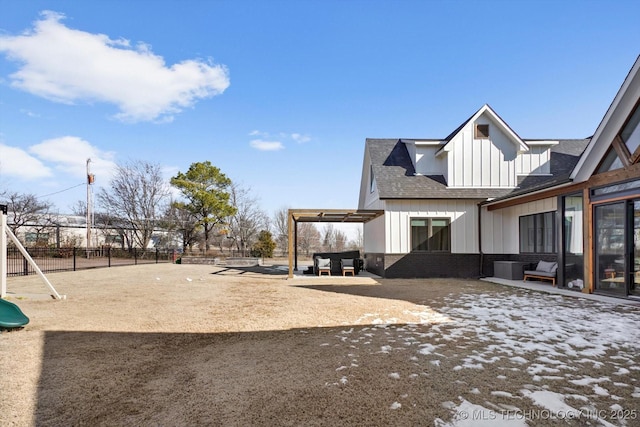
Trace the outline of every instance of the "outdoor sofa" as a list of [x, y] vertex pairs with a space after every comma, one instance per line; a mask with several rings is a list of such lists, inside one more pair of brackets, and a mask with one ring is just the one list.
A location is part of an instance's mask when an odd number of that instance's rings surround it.
[[556, 286], [557, 271], [558, 267], [558, 263], [556, 262], [539, 261], [534, 270], [525, 270], [523, 280], [526, 281], [529, 277], [529, 279], [533, 278], [541, 280], [551, 280], [553, 286]]
[[[326, 270], [330, 270], [330, 275], [343, 275], [343, 265], [349, 261], [342, 261], [345, 260], [353, 260], [353, 274], [357, 275], [363, 268], [364, 262], [360, 257], [360, 252], [356, 250], [356, 251], [331, 252], [323, 253], [315, 253], [312, 255], [314, 262], [313, 273], [316, 275], [320, 275], [321, 265], [323, 274]], [[330, 265], [327, 266], [327, 261]]]

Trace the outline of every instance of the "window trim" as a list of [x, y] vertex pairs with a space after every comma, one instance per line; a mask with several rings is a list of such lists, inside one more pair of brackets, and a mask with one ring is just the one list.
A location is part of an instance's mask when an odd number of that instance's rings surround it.
[[[409, 248], [411, 253], [451, 253], [452, 240], [451, 237], [451, 218], [447, 217], [432, 217], [419, 216], [415, 217], [409, 217]], [[412, 222], [415, 220], [424, 220], [428, 222], [427, 229], [427, 244], [433, 236], [433, 220], [442, 220], [447, 221], [447, 229], [448, 245], [448, 249], [444, 250], [420, 249], [414, 249], [413, 238], [413, 227]]]
[[375, 181], [373, 169], [373, 165], [371, 163], [370, 166], [370, 177], [369, 190], [370, 194], [375, 192], [376, 188], [376, 183]]
[[[490, 135], [490, 129], [489, 124], [483, 124], [477, 123], [475, 124], [474, 133], [474, 138], [477, 139], [489, 139]], [[481, 131], [481, 126], [483, 130], [486, 129], [486, 132]]]
[[[546, 212], [541, 212], [533, 214], [519, 216], [518, 226], [519, 248], [519, 254], [558, 254], [557, 243], [558, 240], [556, 230], [556, 211], [548, 211]], [[533, 251], [527, 251], [523, 250], [522, 221], [529, 218], [533, 218]], [[542, 241], [538, 243], [538, 223], [543, 219], [545, 215], [550, 215], [551, 219], [550, 231], [543, 227], [542, 228]], [[548, 232], [551, 237], [551, 252], [546, 252], [543, 248], [542, 252], [537, 249], [540, 247], [545, 248], [545, 241], [544, 237]]]

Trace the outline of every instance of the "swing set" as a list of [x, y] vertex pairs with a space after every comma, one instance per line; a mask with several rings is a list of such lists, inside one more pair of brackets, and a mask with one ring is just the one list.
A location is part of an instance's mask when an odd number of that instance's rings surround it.
[[52, 298], [57, 300], [66, 299], [66, 295], [60, 295], [40, 269], [36, 263], [12, 231], [7, 225], [7, 205], [0, 205], [0, 209], [1, 213], [0, 218], [0, 327], [9, 329], [25, 326], [29, 321], [28, 317], [24, 315], [17, 305], [5, 300], [7, 293], [7, 236], [19, 250], [24, 257], [49, 288]]

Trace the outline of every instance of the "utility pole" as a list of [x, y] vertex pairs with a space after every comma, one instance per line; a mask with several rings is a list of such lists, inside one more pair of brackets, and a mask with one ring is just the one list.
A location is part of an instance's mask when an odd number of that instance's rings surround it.
[[95, 180], [95, 175], [90, 173], [90, 164], [91, 160], [89, 157], [86, 162], [87, 183], [86, 220], [86, 255], [88, 259], [90, 256], [90, 251], [92, 228], [93, 219], [92, 196], [92, 191], [91, 186]]

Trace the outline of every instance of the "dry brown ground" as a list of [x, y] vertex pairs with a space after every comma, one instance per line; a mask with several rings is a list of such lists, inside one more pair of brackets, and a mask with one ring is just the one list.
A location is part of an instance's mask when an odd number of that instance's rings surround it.
[[[46, 294], [45, 285], [36, 277], [9, 278], [10, 298], [32, 319], [25, 329], [0, 334], [0, 426], [141, 425], [181, 426], [186, 425], [298, 425], [465, 425], [452, 407], [468, 401], [491, 409], [515, 407], [522, 411], [539, 408], [522, 396], [530, 390], [554, 390], [588, 396], [590, 406], [609, 411], [616, 403], [625, 410], [640, 409], [640, 371], [631, 369], [631, 365], [640, 366], [640, 356], [625, 353], [626, 380], [608, 382], [608, 397], [593, 392], [593, 384], [582, 386], [569, 382], [581, 369], [595, 377], [614, 378], [622, 363], [615, 348], [585, 364], [570, 365], [564, 379], [536, 380], [523, 366], [506, 357], [477, 369], [463, 368], [470, 355], [483, 355], [487, 339], [467, 330], [454, 340], [442, 330], [462, 323], [454, 314], [457, 300], [468, 295], [528, 298], [528, 293], [484, 282], [455, 280], [376, 280], [368, 278], [301, 278], [289, 280], [282, 276], [206, 266], [159, 264], [52, 274], [48, 276], [58, 291], [68, 297], [63, 302], [39, 297]], [[527, 421], [531, 425], [585, 425], [585, 420], [541, 419]], [[574, 299], [551, 298], [551, 311], [577, 304]], [[640, 425], [630, 414], [623, 421], [607, 420], [614, 425]], [[533, 363], [537, 355], [522, 353], [521, 357]], [[640, 313], [625, 311], [620, 315], [640, 317]], [[437, 346], [437, 352], [419, 351]]]

